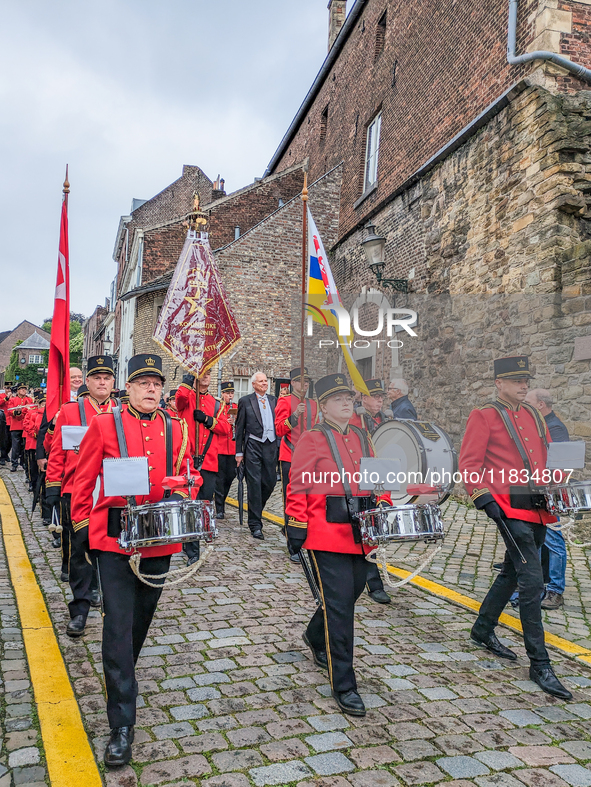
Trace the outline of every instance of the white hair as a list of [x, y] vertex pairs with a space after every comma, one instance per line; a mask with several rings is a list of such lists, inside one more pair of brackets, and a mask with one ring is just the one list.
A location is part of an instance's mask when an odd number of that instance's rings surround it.
[[396, 378], [390, 381], [390, 385], [394, 384], [394, 386], [400, 390], [403, 395], [407, 395], [409, 390], [407, 382], [402, 378]]
[[251, 385], [255, 382], [257, 375], [262, 374], [266, 377], [266, 373], [263, 373], [265, 372], [258, 370], [260, 371], [257, 371], [252, 375], [250, 379], [250, 383]]

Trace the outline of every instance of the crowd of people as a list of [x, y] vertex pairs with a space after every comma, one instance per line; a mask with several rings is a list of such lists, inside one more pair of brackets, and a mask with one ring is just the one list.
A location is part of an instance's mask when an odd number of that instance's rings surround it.
[[[392, 506], [388, 493], [373, 495], [353, 481], [363, 459], [374, 456], [372, 436], [387, 420], [418, 420], [406, 380], [366, 380], [367, 394], [354, 391], [343, 374], [326, 375], [314, 382], [314, 398], [308, 396], [312, 382], [306, 368], [290, 370], [290, 390], [277, 398], [268, 392], [269, 381], [262, 371], [251, 378], [253, 391], [234, 404], [234, 382], [222, 382], [220, 399], [210, 393], [211, 373], [184, 376], [180, 385], [166, 394], [161, 357], [142, 353], [129, 360], [125, 390], [116, 391], [113, 359], [107, 356], [89, 357], [85, 376], [78, 368], [71, 369], [71, 397], [50, 424], [44, 416], [44, 393], [21, 386], [0, 397], [0, 465], [10, 461], [12, 473], [23, 467], [55, 547], [62, 549], [62, 579], [72, 590], [66, 634], [73, 638], [83, 636], [90, 607], [103, 605], [102, 653], [111, 735], [103, 758], [109, 767], [121, 766], [131, 759], [138, 688], [134, 670], [174, 555], [182, 549], [176, 542], [140, 548], [137, 559], [119, 543], [125, 527], [128, 498], [105, 493], [103, 460], [130, 457], [146, 457], [150, 493], [133, 497], [134, 506], [191, 499], [212, 502], [218, 519], [225, 519], [227, 495], [236, 476], [247, 481], [247, 524], [253, 540], [264, 540], [264, 509], [280, 479], [285, 514], [283, 532], [290, 561], [300, 562], [305, 548], [320, 597], [318, 608], [302, 636], [316, 664], [328, 671], [334, 699], [343, 713], [365, 716], [353, 666], [354, 605], [364, 588], [377, 603], [391, 603], [376, 564], [365, 559], [370, 549], [361, 542], [356, 517], [361, 511]], [[550, 553], [556, 557], [547, 596], [555, 606], [562, 599], [566, 549], [561, 550], [557, 534], [544, 526], [554, 519], [536, 503], [530, 486], [517, 491], [505, 481], [501, 469], [544, 467], [549, 441], [566, 438], [546, 390], [529, 390], [529, 359], [521, 357], [495, 360], [496, 401], [471, 413], [460, 453], [460, 470], [487, 477], [488, 485], [466, 485], [473, 502], [495, 522], [507, 548], [499, 574], [485, 600], [471, 634], [472, 640], [501, 658], [518, 658], [493, 633], [502, 611], [517, 590], [531, 678], [550, 694], [568, 699], [570, 695], [554, 675], [544, 643], [541, 608], [545, 592], [540, 549], [551, 531]], [[342, 481], [326, 489], [308, 481], [317, 471], [338, 471]], [[189, 567], [200, 561], [200, 543], [197, 539], [183, 545]], [[169, 478], [185, 476], [186, 483], [172, 487]]]

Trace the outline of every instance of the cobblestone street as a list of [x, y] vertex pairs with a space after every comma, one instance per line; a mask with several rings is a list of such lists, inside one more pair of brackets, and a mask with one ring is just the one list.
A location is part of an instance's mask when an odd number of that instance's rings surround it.
[[[245, 527], [240, 529], [236, 510], [229, 507], [214, 552], [195, 579], [165, 591], [137, 667], [140, 695], [133, 764], [120, 771], [105, 774], [100, 760], [108, 732], [100, 662], [100, 613], [92, 610], [85, 637], [76, 641], [65, 636], [69, 588], [59, 581], [60, 558], [37, 514], [30, 516], [30, 498], [22, 474], [2, 473], [17, 512], [30, 558], [43, 591], [85, 725], [107, 787], [202, 785], [208, 787], [287, 785], [334, 787], [385, 787], [446, 782], [454, 787], [567, 787], [591, 787], [591, 668], [552, 649], [555, 670], [576, 697], [567, 704], [543, 694], [528, 678], [527, 659], [519, 636], [500, 627], [501, 639], [520, 654], [517, 663], [500, 663], [471, 644], [468, 635], [475, 614], [409, 585], [394, 592], [392, 605], [380, 606], [363, 595], [357, 608], [355, 665], [368, 716], [361, 719], [338, 714], [324, 673], [314, 665], [300, 635], [315, 606], [299, 567], [288, 561], [278, 527], [267, 522], [264, 542], [254, 542]], [[0, 562], [5, 732], [0, 771], [0, 786], [49, 784], [9, 575]], [[491, 580], [490, 564], [498, 549], [493, 530], [471, 511], [453, 504], [445, 514], [452, 522], [446, 546], [428, 575], [481, 599]], [[589, 603], [589, 581], [579, 575], [579, 565], [589, 566], [586, 556], [570, 549], [567, 608], [551, 622], [563, 635], [582, 643], [589, 639], [584, 605]]]

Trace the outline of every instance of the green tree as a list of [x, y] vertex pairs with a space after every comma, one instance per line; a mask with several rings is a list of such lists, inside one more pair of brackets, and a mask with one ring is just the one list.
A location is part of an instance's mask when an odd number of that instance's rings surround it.
[[[70, 328], [69, 332], [70, 342], [70, 366], [81, 366], [84, 340], [82, 324], [86, 318], [82, 314], [70, 312]], [[42, 329], [49, 333], [51, 332], [52, 318], [48, 318], [42, 323]], [[45, 351], [44, 357], [48, 360], [48, 351]]]

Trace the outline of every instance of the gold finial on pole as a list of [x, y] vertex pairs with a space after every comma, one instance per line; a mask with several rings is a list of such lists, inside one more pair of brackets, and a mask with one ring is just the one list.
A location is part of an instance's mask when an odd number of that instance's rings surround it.
[[200, 210], [200, 196], [196, 190], [193, 195], [193, 206], [191, 212], [188, 214], [189, 226], [192, 231], [199, 231], [203, 230], [208, 221], [208, 215]]
[[63, 185], [63, 192], [65, 195], [69, 194], [70, 190], [70, 184], [68, 178], [68, 165], [66, 165], [66, 170], [65, 179]]
[[307, 176], [308, 172], [308, 160], [306, 160], [303, 165], [304, 178], [304, 182], [302, 192], [302, 200], [307, 203], [308, 197]]

